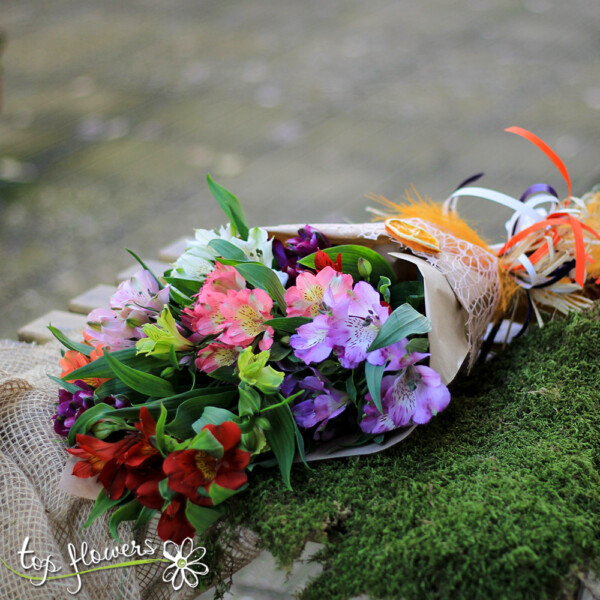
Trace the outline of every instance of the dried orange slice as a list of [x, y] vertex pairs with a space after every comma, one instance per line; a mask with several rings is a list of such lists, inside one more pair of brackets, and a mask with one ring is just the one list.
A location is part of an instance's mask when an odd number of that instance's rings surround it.
[[406, 246], [414, 250], [427, 253], [436, 253], [440, 251], [440, 243], [435, 237], [422, 228], [397, 218], [389, 218], [385, 220], [385, 228], [388, 234]]

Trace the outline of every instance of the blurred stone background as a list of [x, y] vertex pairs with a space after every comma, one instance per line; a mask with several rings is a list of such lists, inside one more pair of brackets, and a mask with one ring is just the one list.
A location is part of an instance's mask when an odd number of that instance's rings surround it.
[[[412, 183], [423, 194], [442, 201], [466, 176], [485, 170], [483, 184], [517, 196], [538, 180], [553, 184], [563, 196], [567, 189], [552, 165], [537, 149], [502, 129], [516, 124], [534, 131], [557, 150], [569, 167], [577, 196], [599, 181], [600, 51], [600, 7], [596, 0], [425, 0], [416, 3], [405, 0], [194, 0], [1, 0], [0, 26], [6, 37], [3, 65], [4, 104], [0, 123], [0, 337], [15, 337], [17, 327], [53, 308], [65, 308], [67, 300], [99, 282], [111, 283], [116, 272], [132, 263], [125, 246], [151, 259], [161, 247], [199, 227], [216, 226], [224, 220], [204, 183], [207, 171], [241, 198], [251, 224], [367, 219], [364, 194], [372, 191], [398, 200]], [[464, 209], [486, 235], [498, 237], [507, 214], [500, 209], [472, 201]]]

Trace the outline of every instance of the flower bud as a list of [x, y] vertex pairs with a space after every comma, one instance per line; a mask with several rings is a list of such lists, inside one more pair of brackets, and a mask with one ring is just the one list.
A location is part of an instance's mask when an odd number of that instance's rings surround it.
[[121, 425], [110, 420], [99, 420], [92, 428], [92, 432], [95, 437], [102, 440], [106, 438], [114, 432], [120, 430], [122, 426]]
[[363, 257], [359, 257], [357, 263], [358, 268], [358, 272], [361, 278], [368, 280], [372, 272], [372, 265], [368, 260]]

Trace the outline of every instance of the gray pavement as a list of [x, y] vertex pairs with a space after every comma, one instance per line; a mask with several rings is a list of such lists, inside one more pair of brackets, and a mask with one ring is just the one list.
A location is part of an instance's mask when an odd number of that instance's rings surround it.
[[[420, 2], [381, 0], [288, 0], [228, 1], [140, 0], [123, 3], [115, 0], [2, 0], [0, 22], [8, 38], [4, 59], [4, 110], [0, 120], [0, 285], [0, 336], [14, 337], [16, 328], [100, 282], [111, 282], [116, 271], [130, 264], [125, 245], [151, 258], [160, 247], [197, 227], [218, 225], [223, 219], [203, 183], [207, 171], [240, 196], [252, 223], [366, 219], [364, 193], [373, 192], [399, 199], [412, 183], [424, 194], [442, 200], [466, 175], [486, 170], [486, 184], [516, 195], [534, 181], [547, 181], [565, 189], [549, 162], [526, 142], [501, 131], [514, 123], [535, 131], [560, 152], [570, 168], [577, 194], [599, 180], [598, 143], [600, 100], [600, 8], [595, 0], [576, 0], [566, 3], [543, 0], [427, 0]], [[492, 208], [475, 206], [473, 212], [487, 234], [500, 232], [503, 213]]]

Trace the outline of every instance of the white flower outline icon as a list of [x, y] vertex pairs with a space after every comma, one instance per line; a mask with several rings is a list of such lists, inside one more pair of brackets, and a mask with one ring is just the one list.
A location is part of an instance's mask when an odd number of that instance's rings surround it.
[[[166, 559], [170, 560], [174, 563], [170, 565], [164, 570], [162, 578], [164, 582], [170, 582], [174, 590], [177, 591], [181, 589], [184, 582], [191, 588], [197, 587], [199, 582], [198, 575], [203, 576], [207, 575], [209, 571], [208, 566], [200, 561], [203, 559], [206, 553], [206, 548], [202, 547], [194, 548], [192, 539], [188, 537], [179, 546], [170, 540], [163, 543], [163, 554]], [[199, 552], [198, 558], [189, 561], [190, 556], [195, 552]]]

